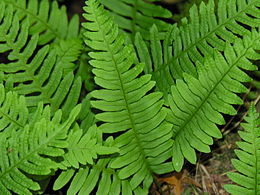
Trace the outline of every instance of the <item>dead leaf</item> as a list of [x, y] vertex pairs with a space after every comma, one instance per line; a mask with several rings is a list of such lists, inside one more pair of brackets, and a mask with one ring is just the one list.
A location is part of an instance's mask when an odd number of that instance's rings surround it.
[[173, 187], [173, 193], [176, 195], [181, 195], [184, 189], [184, 185], [187, 184], [194, 185], [201, 188], [201, 185], [199, 184], [193, 179], [189, 177], [188, 176], [188, 171], [184, 169], [184, 170], [178, 173], [179, 172], [173, 173], [173, 175], [172, 176], [164, 178], [160, 178], [159, 181], [161, 181], [165, 182]]

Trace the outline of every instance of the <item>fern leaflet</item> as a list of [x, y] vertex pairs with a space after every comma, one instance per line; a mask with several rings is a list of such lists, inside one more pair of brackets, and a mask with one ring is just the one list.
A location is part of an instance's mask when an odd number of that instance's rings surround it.
[[235, 150], [235, 152], [239, 159], [232, 159], [232, 163], [236, 170], [241, 173], [228, 173], [228, 177], [233, 181], [239, 185], [226, 184], [224, 187], [228, 192], [235, 195], [244, 194], [254, 194], [256, 195], [260, 193], [260, 118], [258, 113], [252, 104], [249, 109], [248, 117], [245, 117], [245, 121], [248, 123], [242, 123], [241, 125], [246, 131], [239, 131], [239, 135], [244, 141], [237, 142], [239, 149]]

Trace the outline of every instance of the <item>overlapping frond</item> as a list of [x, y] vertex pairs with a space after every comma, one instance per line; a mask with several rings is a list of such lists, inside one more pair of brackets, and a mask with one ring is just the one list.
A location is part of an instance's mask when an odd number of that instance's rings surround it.
[[[223, 51], [225, 47], [226, 42], [232, 43], [244, 36], [250, 34], [253, 28], [258, 28], [260, 25], [260, 4], [258, 0], [219, 0], [216, 6], [213, 0], [209, 0], [208, 4], [202, 2], [199, 7], [195, 5], [191, 8], [189, 18], [184, 18], [181, 25], [173, 25], [168, 31], [168, 37], [165, 37], [163, 44], [158, 41], [159, 33], [153, 28], [148, 47], [143, 42], [139, 34], [134, 42], [138, 49], [138, 54], [142, 62], [147, 62], [151, 73], [153, 74], [153, 79], [157, 82], [156, 86], [162, 91], [169, 92], [172, 85], [176, 79], [183, 78], [183, 72], [193, 75], [194, 77], [198, 76], [195, 64], [198, 60], [201, 64], [206, 56], [212, 56], [215, 50]], [[146, 36], [150, 33], [146, 33]]]
[[176, 85], [171, 87], [171, 94], [168, 101], [171, 108], [168, 119], [173, 126], [173, 136], [174, 142], [172, 152], [174, 166], [177, 171], [181, 170], [185, 158], [192, 163], [196, 163], [196, 158], [195, 149], [196, 149], [202, 152], [210, 152], [209, 145], [213, 144], [213, 139], [211, 137], [220, 138], [221, 134], [216, 125], [217, 124], [224, 124], [224, 118], [220, 113], [232, 115], [236, 114], [236, 110], [230, 104], [242, 104], [243, 102], [235, 93], [247, 92], [247, 88], [240, 83], [249, 81], [252, 79], [240, 68], [247, 70], [255, 70], [258, 68], [251, 63], [249, 59], [258, 60], [260, 55], [253, 50], [259, 50], [259, 46], [260, 36], [259, 32], [254, 31], [251, 35], [246, 37], [243, 41], [239, 40], [232, 46], [228, 44], [224, 51], [224, 56], [218, 52], [215, 52], [214, 58], [208, 58], [202, 65], [198, 63], [198, 79], [188, 74], [184, 74], [184, 80], [177, 79]]
[[239, 134], [243, 141], [237, 142], [239, 149], [235, 150], [236, 155], [240, 159], [232, 159], [232, 163], [235, 168], [239, 173], [232, 172], [228, 173], [228, 177], [234, 182], [239, 185], [229, 184], [224, 186], [226, 190], [230, 193], [235, 195], [246, 194], [251, 195], [255, 194], [256, 195], [260, 193], [260, 117], [253, 105], [250, 105], [248, 116], [245, 117], [245, 121], [248, 123], [242, 123], [241, 125], [244, 129], [244, 131], [239, 131]]
[[47, 45], [38, 50], [37, 46], [40, 37], [37, 33], [31, 36], [29, 34], [30, 23], [28, 18], [21, 23], [19, 22], [19, 12], [14, 12], [12, 6], [8, 6], [0, 17], [1, 24], [0, 25], [0, 54], [7, 57], [0, 60], [0, 72], [2, 73], [1, 80], [5, 85], [5, 89], [9, 91], [13, 91], [25, 96], [28, 106], [33, 107], [37, 106], [38, 102], [43, 101], [44, 104], [51, 104], [51, 108], [53, 112], [62, 107], [66, 112], [65, 117], [68, 113], [77, 103], [81, 87], [81, 81], [80, 77], [74, 78], [72, 71], [75, 67], [73, 63], [77, 58], [81, 49], [81, 43], [76, 40], [61, 40], [58, 44], [53, 47]]
[[[55, 162], [55, 157], [62, 157], [65, 153], [64, 149], [68, 146], [67, 140], [67, 133], [81, 109], [80, 105], [75, 107], [71, 112], [67, 120], [61, 123], [62, 114], [61, 110], [57, 111], [52, 118], [50, 112], [50, 107], [48, 106], [44, 108], [40, 103], [35, 113], [29, 118], [27, 117], [25, 125], [20, 125], [18, 130], [14, 131], [10, 134], [6, 133], [7, 129], [1, 129], [3, 130], [0, 134], [0, 190], [0, 194], [12, 194], [12, 192], [19, 194], [32, 194], [32, 191], [40, 190], [40, 185], [29, 176], [32, 175], [48, 175], [59, 168], [59, 163]], [[19, 113], [19, 105], [15, 111]]]
[[78, 38], [79, 28], [79, 20], [78, 16], [74, 16], [69, 22], [65, 7], [63, 5], [60, 9], [56, 0], [51, 3], [47, 0], [40, 0], [42, 1], [34, 0], [1, 0], [0, 5], [1, 14], [0, 15], [0, 21], [1, 19], [1, 15], [6, 15], [12, 18], [12, 15], [8, 13], [5, 13], [6, 11], [11, 12], [8, 10], [13, 10], [19, 22], [19, 23], [23, 23], [26, 19], [28, 21], [29, 31], [30, 35], [39, 34], [39, 44], [43, 45], [52, 41], [73, 38]]
[[[152, 79], [156, 80], [156, 86], [157, 90], [163, 92], [165, 98], [169, 92], [169, 88], [175, 81], [171, 74], [170, 67], [168, 65], [162, 69], [161, 68], [162, 65], [169, 64], [172, 57], [172, 50], [171, 46], [173, 41], [172, 30], [176, 27], [172, 25], [164, 35], [163, 41], [160, 40], [159, 35], [158, 29], [156, 25], [154, 25], [150, 28], [149, 37], [149, 41], [145, 42], [141, 34], [137, 33], [135, 37], [135, 46], [140, 62], [145, 63], [144, 72], [147, 74], [153, 74]], [[148, 42], [148, 47], [147, 45]]]
[[[61, 175], [57, 179], [54, 184], [54, 189], [57, 190], [61, 188], [65, 185], [71, 181], [70, 185], [67, 192], [68, 195], [72, 195], [76, 194], [83, 195], [91, 194], [91, 192], [95, 192], [95, 194], [101, 195], [105, 195], [109, 194], [113, 195], [126, 194], [132, 194], [132, 190], [130, 184], [128, 180], [121, 180], [118, 175], [118, 171], [112, 168], [111, 167], [111, 160], [114, 158], [107, 156], [97, 160], [98, 161], [91, 165], [82, 166], [78, 169], [73, 168], [69, 168], [61, 173]], [[113, 142], [112, 136], [105, 141], [104, 146], [107, 147], [111, 147]]]
[[[107, 155], [115, 153], [119, 151], [118, 148], [112, 147], [107, 147], [102, 145], [102, 134], [98, 135], [97, 129], [96, 125], [92, 125], [85, 134], [83, 134], [83, 130], [76, 126], [74, 128], [69, 134], [67, 152], [64, 156], [63, 155], [64, 161], [61, 163], [67, 167], [70, 167], [79, 168], [79, 165], [93, 164], [94, 162], [93, 160], [97, 159], [98, 155]], [[100, 138], [99, 142], [98, 138]]]
[[84, 9], [87, 13], [83, 16], [89, 21], [83, 25], [87, 29], [85, 43], [96, 51], [88, 53], [93, 60], [89, 62], [94, 68], [95, 80], [96, 84], [100, 86], [100, 90], [93, 91], [91, 94], [95, 100], [90, 103], [102, 112], [96, 115], [96, 119], [103, 122], [98, 128], [104, 133], [110, 133], [121, 132], [119, 136], [115, 138], [114, 146], [119, 147], [120, 151], [120, 155], [115, 158], [111, 164], [111, 168], [119, 169], [119, 177], [121, 180], [129, 178], [132, 190], [136, 190], [141, 186], [144, 190], [148, 189], [153, 180], [152, 173], [163, 173], [173, 169], [171, 163], [164, 163], [170, 156], [169, 150], [172, 144], [171, 135], [171, 125], [167, 124], [163, 122], [166, 116], [166, 109], [162, 108], [163, 102], [161, 92], [152, 93], [151, 90], [155, 84], [151, 79], [151, 75], [145, 75], [138, 77], [143, 71], [143, 64], [134, 64], [135, 58], [135, 53], [130, 45], [124, 45], [124, 39], [123, 35], [118, 33], [118, 28], [113, 22], [109, 14], [94, 0], [90, 0]]
[[160, 19], [165, 18], [171, 18], [172, 15], [170, 11], [162, 7], [143, 0], [109, 0], [111, 1], [103, 0], [99, 0], [106, 8], [110, 10], [111, 15], [113, 15], [115, 23], [122, 29], [128, 32], [131, 32], [130, 36], [134, 37], [135, 33], [140, 32], [145, 38], [149, 38], [146, 36], [149, 32], [149, 28], [154, 24], [157, 25], [162, 37], [164, 32], [166, 32], [170, 25], [170, 24]]

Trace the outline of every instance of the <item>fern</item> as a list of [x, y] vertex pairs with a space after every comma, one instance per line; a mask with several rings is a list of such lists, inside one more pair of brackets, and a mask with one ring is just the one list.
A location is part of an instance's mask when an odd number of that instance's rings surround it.
[[260, 146], [260, 122], [259, 113], [257, 113], [255, 108], [252, 104], [249, 109], [248, 115], [245, 119], [246, 123], [241, 124], [245, 131], [239, 131], [239, 135], [244, 141], [237, 142], [239, 149], [235, 150], [235, 152], [239, 159], [232, 159], [232, 163], [236, 170], [241, 173], [228, 173], [228, 177], [233, 181], [239, 185], [228, 184], [224, 186], [227, 191], [232, 194], [242, 194], [240, 193], [247, 194], [259, 194], [260, 190]]
[[[59, 108], [63, 107], [63, 110], [69, 111], [76, 105], [79, 95], [81, 87], [81, 77], [75, 78], [71, 71], [74, 69], [73, 61], [77, 59], [81, 49], [81, 43], [76, 40], [61, 40], [58, 44], [51, 48], [47, 45], [37, 51], [37, 44], [39, 44], [40, 35], [36, 34], [30, 37], [29, 32], [30, 24], [28, 19], [21, 23], [19, 21], [18, 12], [15, 13], [11, 5], [5, 10], [6, 14], [0, 17], [0, 21], [3, 21], [0, 26], [0, 39], [1, 43], [0, 48], [0, 53], [7, 55], [7, 59], [4, 60], [4, 63], [0, 63], [0, 70], [2, 73], [2, 80], [5, 84], [6, 91], [13, 91], [26, 96], [26, 101], [29, 107], [36, 107], [41, 100], [45, 104], [51, 104], [52, 113], [54, 112]], [[66, 112], [63, 117], [67, 116]], [[18, 32], [22, 30], [22, 34]]]
[[[43, 108], [42, 104], [39, 104], [37, 111], [33, 114], [29, 121], [29, 117], [26, 118], [26, 123], [21, 125], [10, 133], [6, 131], [9, 130], [2, 126], [0, 137], [0, 144], [1, 148], [0, 159], [1, 159], [0, 166], [0, 194], [12, 194], [11, 191], [20, 194], [31, 194], [29, 190], [35, 191], [40, 190], [39, 184], [31, 179], [29, 175], [48, 175], [59, 167], [59, 163], [54, 161], [54, 157], [62, 157], [64, 150], [67, 146], [67, 132], [74, 121], [80, 110], [80, 106], [75, 107], [70, 114], [69, 118], [65, 122], [61, 123], [61, 117], [62, 113], [59, 109], [51, 119], [50, 114], [50, 107]], [[9, 127], [17, 126], [17, 123], [12, 113], [5, 113], [6, 117], [12, 119]], [[11, 105], [7, 98], [5, 102], [6, 107], [11, 107]], [[9, 92], [8, 94], [18, 101], [16, 95]], [[19, 112], [21, 105], [16, 108], [15, 112]], [[5, 95], [1, 93], [1, 100]]]
[[180, 171], [184, 162], [184, 157], [192, 163], [196, 163], [196, 157], [194, 148], [202, 152], [210, 152], [208, 145], [214, 144], [212, 137], [219, 138], [222, 136], [215, 123], [220, 125], [225, 123], [223, 116], [220, 113], [235, 115], [237, 111], [229, 104], [242, 104], [242, 100], [236, 95], [233, 93], [239, 93], [246, 92], [247, 88], [240, 83], [252, 80], [249, 76], [243, 72], [240, 68], [247, 70], [255, 70], [258, 68], [252, 64], [248, 59], [257, 59], [259, 55], [253, 49], [259, 50], [259, 32], [254, 31], [250, 37], [245, 37], [243, 41], [237, 41], [232, 48], [232, 45], [227, 45], [224, 51], [224, 56], [217, 52], [215, 52], [214, 58], [206, 59], [203, 65], [198, 64], [199, 69], [198, 73], [199, 75], [197, 79], [188, 74], [184, 74], [184, 80], [177, 79], [176, 86], [172, 86], [168, 101], [171, 108], [168, 119], [173, 126], [173, 139], [175, 140], [173, 146], [172, 153], [175, 170]]
[[86, 11], [85, 18], [90, 21], [83, 26], [88, 30], [85, 34], [86, 38], [86, 44], [96, 50], [88, 54], [94, 59], [89, 62], [94, 68], [95, 80], [96, 84], [104, 88], [91, 93], [96, 100], [91, 102], [93, 106], [103, 111], [103, 112], [96, 115], [97, 119], [104, 122], [99, 128], [103, 133], [109, 133], [122, 132], [122, 134], [115, 139], [115, 146], [119, 147], [120, 151], [120, 155], [112, 162], [111, 167], [119, 170], [119, 178], [124, 179], [131, 177], [130, 183], [133, 190], [137, 189], [140, 184], [147, 191], [152, 181], [152, 172], [163, 173], [172, 169], [170, 163], [164, 164], [163, 162], [169, 158], [169, 148], [173, 142], [170, 139], [170, 134], [171, 126], [163, 123], [167, 111], [163, 107], [162, 93], [153, 93], [147, 94], [153, 87], [155, 83], [150, 80], [150, 74], [136, 78], [143, 71], [143, 64], [133, 65], [135, 55], [130, 45], [124, 46], [124, 39], [122, 35], [118, 33], [118, 29], [113, 23], [110, 17], [95, 0], [89, 0], [84, 10]]
[[132, 39], [136, 32], [140, 32], [145, 37], [148, 32], [147, 30], [154, 24], [156, 24], [160, 30], [162, 37], [164, 32], [166, 32], [170, 25], [158, 18], [171, 18], [171, 12], [165, 9], [160, 6], [152, 4], [149, 2], [142, 0], [109, 0], [111, 1], [103, 0], [99, 0], [103, 5], [111, 11], [110, 13], [114, 16], [114, 20], [119, 27], [120, 28], [127, 32], [130, 31], [130, 35]]
[[[49, 186], [56, 177], [52, 190], [67, 190], [67, 194], [101, 194], [148, 194], [150, 186], [158, 175], [181, 170], [186, 159], [192, 163], [196, 163], [196, 150], [208, 153], [215, 137], [219, 139], [222, 135], [217, 126], [226, 123], [222, 114], [235, 115], [236, 111], [232, 106], [243, 102], [237, 93], [249, 92], [244, 82], [258, 83], [250, 78], [250, 71], [257, 73], [260, 46], [259, 27], [260, 21], [259, 0], [209, 0], [207, 4], [203, 2], [198, 6], [193, 6], [188, 17], [181, 20], [179, 24], [171, 24], [171, 12], [160, 6], [159, 0], [88, 0], [84, 8], [86, 21], [79, 30], [79, 16], [74, 16], [68, 21], [66, 8], [57, 4], [56, 0], [1, 0], [0, 5], [0, 166], [0, 194], [38, 194], [47, 193], [45, 186]], [[247, 147], [251, 139], [251, 128], [239, 134], [246, 142], [239, 143], [239, 160], [233, 160], [233, 164], [241, 172], [229, 175], [239, 186], [229, 186], [225, 188], [232, 193], [236, 191], [247, 192], [259, 191], [257, 164], [247, 163], [245, 156], [254, 159]], [[248, 121], [258, 117], [251, 109]]]
[[1, 83], [0, 88], [0, 98], [1, 96], [0, 103], [1, 107], [0, 108], [0, 133], [4, 130], [6, 135], [11, 135], [12, 133], [17, 131], [27, 123], [28, 117], [28, 110], [26, 106], [25, 99], [23, 96], [19, 97], [16, 93], [10, 92], [6, 94], [5, 90], [3, 85]]
[[[118, 171], [112, 168], [111, 167], [111, 163], [112, 157], [106, 157], [101, 159], [100, 159], [92, 164], [89, 164], [85, 166], [80, 166], [80, 169], [70, 168], [66, 169], [68, 170], [63, 171], [54, 184], [54, 189], [56, 190], [61, 188], [71, 180], [71, 182], [67, 192], [68, 195], [79, 194], [81, 195], [93, 193], [96, 187], [97, 189], [96, 195], [97, 194], [103, 195], [108, 194], [132, 194], [131, 186], [128, 180], [121, 180], [118, 175]], [[112, 136], [105, 141], [104, 146], [107, 147], [111, 147], [113, 142]]]
[[103, 146], [101, 145], [102, 141], [98, 141], [98, 136], [102, 140], [102, 134], [101, 137], [97, 135], [97, 128], [94, 124], [94, 126], [90, 127], [87, 133], [83, 134], [83, 130], [78, 127], [75, 127], [73, 131], [70, 132], [68, 142], [69, 144], [67, 148], [68, 152], [64, 155], [64, 161], [61, 163], [64, 164], [67, 168], [71, 166], [75, 168], [79, 168], [79, 163], [83, 165], [89, 164], [93, 164], [94, 163], [93, 159], [97, 159], [98, 155], [105, 155], [112, 154], [118, 152], [118, 149], [114, 147], [109, 147]]
[[190, 17], [182, 19], [182, 24], [178, 26], [174, 25], [169, 29], [167, 34], [163, 40], [163, 44], [160, 43], [158, 30], [154, 27], [150, 30], [150, 43], [148, 47], [145, 44], [140, 34], [136, 36], [135, 42], [140, 60], [148, 66], [147, 71], [153, 75], [153, 79], [157, 82], [157, 87], [160, 91], [169, 92], [176, 79], [183, 78], [183, 72], [188, 73], [195, 77], [198, 76], [195, 64], [198, 60], [202, 64], [205, 56], [212, 56], [215, 50], [223, 51], [225, 47], [226, 42], [233, 43], [241, 36], [249, 35], [251, 31], [254, 27], [259, 27], [260, 23], [260, 12], [258, 8], [260, 5], [258, 0], [241, 1], [235, 0], [219, 0], [216, 6], [213, 0], [209, 0], [207, 6], [203, 1], [198, 8], [195, 4], [190, 10]]
[[[0, 16], [0, 20], [2, 15], [6, 15], [12, 18], [12, 15], [4, 12], [7, 11], [12, 10], [17, 13], [15, 15], [21, 24], [25, 20], [29, 21], [29, 32], [31, 35], [38, 34], [40, 35], [39, 40], [39, 44], [43, 45], [52, 41], [73, 38], [78, 38], [79, 26], [79, 19], [77, 15], [73, 17], [69, 23], [65, 7], [59, 8], [57, 2], [55, 1], [50, 5], [49, 0], [43, 0], [39, 2], [38, 0], [28, 0], [30, 1], [22, 0], [2, 0], [0, 4], [0, 9], [2, 13]], [[9, 21], [9, 25], [11, 24]]]

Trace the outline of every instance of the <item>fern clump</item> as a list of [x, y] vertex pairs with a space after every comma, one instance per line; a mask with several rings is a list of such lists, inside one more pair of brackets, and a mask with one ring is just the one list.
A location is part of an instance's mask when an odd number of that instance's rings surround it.
[[228, 184], [224, 186], [227, 191], [232, 194], [259, 194], [260, 190], [260, 131], [260, 118], [258, 113], [252, 104], [249, 109], [248, 117], [245, 117], [245, 121], [248, 123], [242, 123], [241, 125], [244, 129], [244, 131], [240, 131], [238, 132], [243, 141], [237, 142], [239, 149], [235, 150], [236, 155], [240, 159], [232, 159], [232, 163], [235, 168], [239, 173], [228, 173], [228, 177], [238, 185]]
[[[196, 150], [208, 154], [214, 140], [223, 137], [218, 125], [225, 125], [226, 115], [237, 115], [236, 105], [243, 105], [241, 94], [249, 92], [249, 82], [258, 83], [251, 72], [257, 73], [260, 47], [259, 23], [260, 19], [259, 0], [211, 0], [192, 6], [188, 15], [177, 24], [173, 24], [172, 13], [160, 0], [87, 0], [83, 9], [82, 25], [77, 15], [71, 16], [63, 4], [66, 1], [30, 0], [0, 0], [0, 194], [32, 194], [57, 193], [61, 190], [70, 195], [105, 194], [149, 194], [153, 181], [160, 187], [157, 178], [164, 174], [182, 171], [186, 160], [193, 164], [197, 162]], [[230, 178], [239, 185], [226, 185], [227, 192], [259, 193], [258, 130], [259, 117], [251, 107], [245, 132], [239, 132], [244, 142], [238, 143], [240, 150], [235, 151], [240, 160], [233, 160], [234, 167], [241, 173], [230, 173]]]

